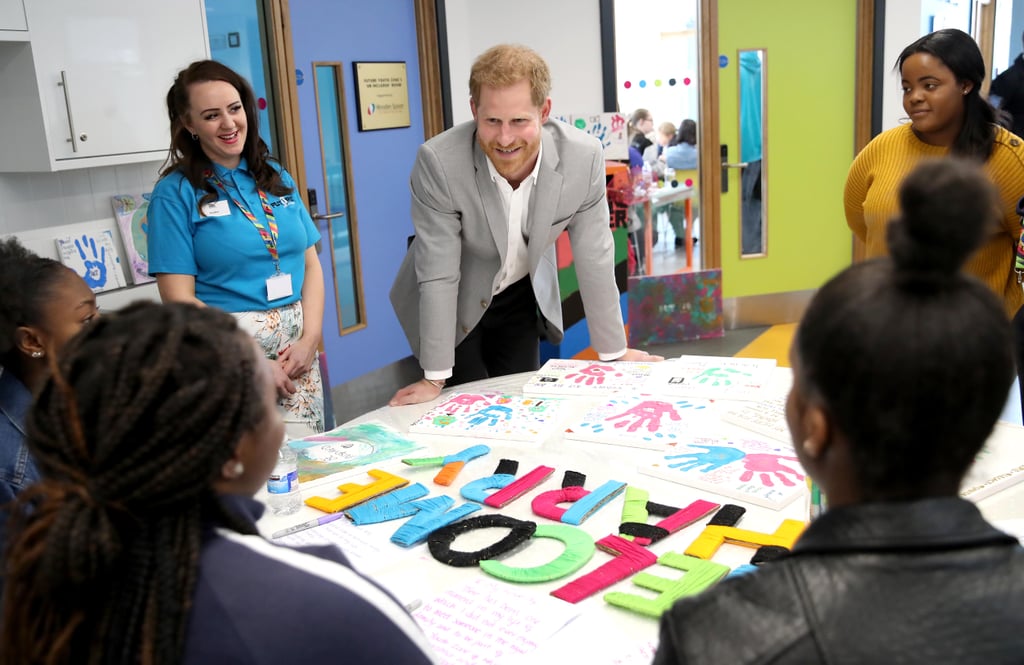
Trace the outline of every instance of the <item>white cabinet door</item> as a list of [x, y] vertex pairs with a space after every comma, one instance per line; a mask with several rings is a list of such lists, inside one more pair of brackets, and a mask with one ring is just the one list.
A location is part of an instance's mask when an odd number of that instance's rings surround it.
[[[169, 145], [168, 121], [165, 98], [176, 73], [193, 60], [209, 57], [203, 0], [144, 2], [137, 0], [31, 0], [26, 7], [38, 88], [50, 154], [55, 169], [162, 158]], [[122, 156], [120, 160], [97, 162], [96, 158]]]
[[22, 0], [0, 0], [0, 31], [8, 30], [27, 31], [27, 24]]

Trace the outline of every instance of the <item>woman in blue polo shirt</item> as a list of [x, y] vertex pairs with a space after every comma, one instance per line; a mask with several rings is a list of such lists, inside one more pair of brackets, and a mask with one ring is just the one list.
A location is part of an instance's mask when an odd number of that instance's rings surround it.
[[273, 364], [274, 379], [290, 437], [303, 436], [323, 429], [323, 389], [316, 357], [321, 337], [324, 300], [323, 275], [314, 245], [321, 238], [288, 173], [273, 159], [258, 132], [255, 94], [246, 80], [218, 61], [196, 61], [179, 73], [167, 96], [172, 142], [169, 156], [149, 205], [149, 272], [155, 275], [162, 299], [217, 307], [235, 315], [241, 327], [253, 335]]

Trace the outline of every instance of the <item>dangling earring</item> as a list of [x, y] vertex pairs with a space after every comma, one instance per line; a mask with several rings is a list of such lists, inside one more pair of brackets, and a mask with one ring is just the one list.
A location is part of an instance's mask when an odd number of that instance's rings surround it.
[[234, 479], [240, 477], [244, 472], [244, 464], [240, 461], [236, 460], [228, 469], [226, 474], [230, 479]]
[[36, 350], [31, 353], [31, 357], [34, 358], [39, 358], [43, 357], [44, 353], [40, 350]]
[[193, 141], [197, 141], [199, 137], [198, 136], [196, 133], [191, 133], [191, 137]]

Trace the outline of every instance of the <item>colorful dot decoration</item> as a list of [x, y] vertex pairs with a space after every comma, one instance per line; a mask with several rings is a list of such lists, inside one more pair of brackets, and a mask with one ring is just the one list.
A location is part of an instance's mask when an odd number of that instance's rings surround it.
[[265, 110], [267, 107], [267, 102], [265, 98], [261, 97], [257, 99], [257, 106], [259, 110]]
[[[651, 81], [654, 87], [660, 87], [666, 84], [670, 87], [676, 86], [679, 82], [674, 76], [665, 80], [658, 78]], [[635, 85], [640, 88], [646, 88], [649, 82], [645, 79], [640, 79], [635, 81], [631, 80], [623, 81], [622, 85], [626, 89], [630, 89]], [[693, 83], [693, 79], [687, 75], [681, 81], [684, 86], [688, 86]]]

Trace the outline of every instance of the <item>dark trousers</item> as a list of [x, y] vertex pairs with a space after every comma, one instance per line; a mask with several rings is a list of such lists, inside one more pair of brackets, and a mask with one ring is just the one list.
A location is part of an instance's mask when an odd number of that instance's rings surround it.
[[539, 367], [539, 335], [537, 325], [537, 306], [529, 277], [525, 277], [492, 298], [490, 305], [479, 323], [455, 349], [455, 363], [452, 376], [446, 385], [455, 385], [481, 379], [528, 371], [536, 371]]

